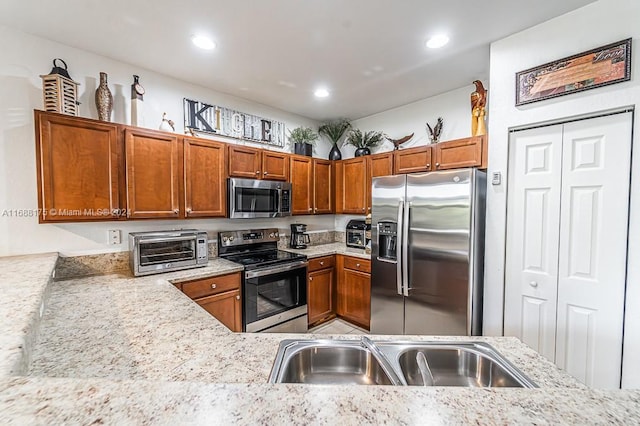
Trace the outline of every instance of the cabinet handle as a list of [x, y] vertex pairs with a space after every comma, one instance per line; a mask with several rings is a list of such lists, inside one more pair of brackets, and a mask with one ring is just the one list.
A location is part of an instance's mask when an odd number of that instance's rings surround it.
[[211, 283], [211, 288], [214, 289], [218, 288], [217, 287], [217, 286], [214, 282], [212, 285]]
[[238, 294], [236, 297], [236, 300], [240, 300], [240, 296]]
[[309, 281], [312, 281], [313, 279], [313, 277], [309, 277]]
[[538, 287], [538, 283], [536, 281], [532, 281], [529, 283], [531, 287], [536, 288]]
[[358, 264], [357, 262], [356, 267], [358, 267], [359, 269], [360, 265], [359, 262]]
[[363, 213], [365, 210], [364, 206], [362, 209]]
[[265, 176], [269, 173], [266, 171], [262, 173], [264, 174], [262, 175], [266, 175]]
[[439, 161], [438, 163], [437, 161], [435, 165], [437, 166], [435, 167], [437, 167], [441, 166], [440, 165]]
[[257, 171], [255, 172], [257, 176], [258, 175], [260, 174], [260, 171]]
[[187, 208], [186, 211], [187, 214], [189, 214], [193, 211], [192, 210], [191, 208]]
[[179, 214], [179, 209], [175, 209], [173, 210], [174, 214]]
[[311, 206], [308, 210], [310, 213], [312, 210]]
[[430, 163], [427, 163], [426, 166], [428, 168], [432, 167], [431, 166]]
[[317, 212], [318, 209], [316, 208], [314, 208], [314, 212]]
[[322, 260], [320, 263], [321, 266], [324, 266], [324, 262]]

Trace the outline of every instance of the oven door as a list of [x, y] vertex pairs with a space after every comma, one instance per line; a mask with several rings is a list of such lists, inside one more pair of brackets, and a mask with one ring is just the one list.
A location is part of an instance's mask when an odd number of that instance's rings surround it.
[[248, 332], [269, 331], [268, 329], [300, 317], [307, 315], [307, 300], [306, 283], [307, 261], [299, 261], [263, 269], [246, 271], [243, 287], [243, 329]]
[[283, 193], [288, 193], [287, 182], [278, 182], [261, 180], [229, 178], [229, 218], [243, 218], [276, 217], [289, 215], [287, 205], [282, 205]]

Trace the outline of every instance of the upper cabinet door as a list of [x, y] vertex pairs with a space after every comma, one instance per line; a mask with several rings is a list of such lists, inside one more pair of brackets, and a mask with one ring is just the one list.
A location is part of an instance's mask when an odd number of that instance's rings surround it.
[[366, 175], [367, 171], [365, 156], [342, 161], [342, 184], [341, 192], [343, 209], [343, 213], [362, 214], [366, 214], [367, 200], [367, 180]]
[[333, 213], [333, 169], [332, 162], [328, 160], [313, 159], [313, 182], [314, 214], [324, 214]]
[[180, 169], [178, 139], [173, 134], [139, 129], [126, 129], [125, 134], [127, 194], [128, 208], [128, 218], [176, 218], [180, 216], [179, 201]]
[[185, 196], [185, 217], [226, 217], [226, 171], [225, 144], [208, 140], [184, 138], [184, 174]]
[[291, 177], [292, 191], [292, 214], [297, 215], [305, 215], [312, 214], [313, 210], [312, 205], [313, 188], [312, 161], [310, 157], [292, 156], [290, 158]]
[[116, 125], [35, 111], [39, 208], [41, 209], [40, 222], [50, 222], [92, 220], [112, 220], [120, 218], [120, 210], [124, 207], [121, 203], [120, 187], [122, 157], [118, 129]]
[[395, 151], [394, 155], [395, 157], [394, 174], [400, 174], [431, 171], [431, 160], [432, 154], [430, 146], [422, 146], [420, 147]]
[[483, 166], [483, 136], [477, 136], [475, 137], [467, 138], [438, 143], [434, 146], [435, 156], [435, 170], [440, 170], [470, 167], [479, 167]]
[[289, 177], [289, 155], [285, 153], [263, 150], [262, 153], [262, 179], [276, 180], [287, 181]]
[[256, 179], [260, 179], [262, 175], [261, 166], [261, 150], [243, 146], [233, 145], [229, 145], [228, 154], [229, 176]]
[[367, 156], [367, 213], [371, 213], [371, 204], [372, 206], [371, 194], [372, 178], [377, 177], [391, 175], [395, 174], [394, 173], [393, 163], [394, 155], [393, 151], [384, 153]]

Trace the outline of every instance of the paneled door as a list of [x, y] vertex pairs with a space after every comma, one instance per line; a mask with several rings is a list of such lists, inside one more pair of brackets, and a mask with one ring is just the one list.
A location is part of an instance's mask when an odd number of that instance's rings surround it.
[[570, 123], [564, 125], [560, 233], [556, 364], [589, 386], [600, 388], [620, 388], [627, 251], [631, 142], [631, 112]]
[[595, 388], [620, 388], [624, 303], [626, 276], [632, 121], [630, 113], [621, 113], [585, 120], [513, 133], [510, 142], [510, 158], [505, 281], [505, 335], [515, 335], [584, 383]]
[[505, 308], [504, 335], [518, 337], [525, 343], [553, 362], [555, 355], [558, 258], [562, 145], [562, 125], [512, 133], [510, 140], [510, 155], [508, 190], [507, 242], [505, 272]]

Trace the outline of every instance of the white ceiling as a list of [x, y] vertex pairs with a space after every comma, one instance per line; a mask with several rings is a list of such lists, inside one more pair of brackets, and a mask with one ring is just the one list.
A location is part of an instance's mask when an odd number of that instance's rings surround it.
[[[213, 89], [319, 120], [338, 117], [355, 119], [468, 85], [475, 79], [488, 80], [489, 43], [587, 4], [594, 0], [491, 0], [487, 1], [447, 0], [184, 0], [180, 2], [172, 0], [137, 1], [133, 0], [3, 0], [0, 4], [0, 23], [20, 30]], [[191, 45], [190, 36], [201, 33], [210, 35], [219, 46], [214, 51], [202, 51]], [[452, 41], [439, 51], [424, 48], [425, 39], [438, 32], [446, 32]], [[325, 85], [332, 93], [328, 99], [315, 99], [312, 92], [320, 85]]]

